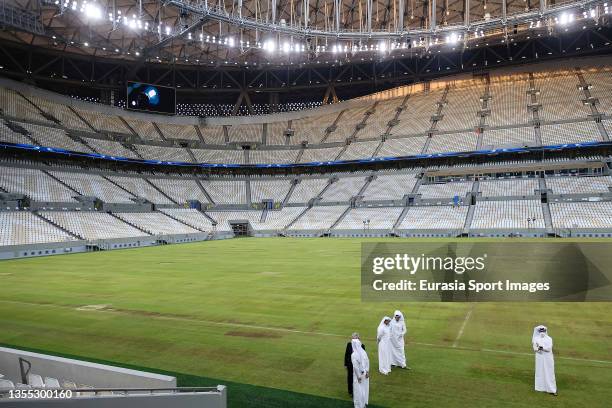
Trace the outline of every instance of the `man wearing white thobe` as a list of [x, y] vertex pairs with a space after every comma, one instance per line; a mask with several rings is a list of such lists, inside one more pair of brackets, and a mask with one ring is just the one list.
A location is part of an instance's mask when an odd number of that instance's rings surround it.
[[391, 330], [392, 359], [391, 365], [403, 368], [406, 368], [406, 362], [404, 346], [404, 336], [406, 333], [406, 328], [403, 314], [397, 309], [394, 313], [394, 317], [390, 324]]
[[351, 340], [353, 351], [351, 355], [351, 360], [353, 368], [353, 399], [355, 408], [364, 408], [367, 406], [369, 398], [369, 372], [370, 368], [369, 363], [369, 359], [366, 352], [363, 348], [360, 340], [355, 338]]
[[532, 338], [532, 344], [535, 355], [535, 391], [546, 392], [550, 394], [557, 395], [557, 389], [555, 375], [553, 348], [553, 343], [552, 338], [548, 335], [547, 328], [542, 325], [534, 327]]
[[380, 323], [377, 330], [377, 337], [379, 364], [379, 372], [384, 375], [388, 375], [391, 371], [392, 356], [391, 331], [390, 322], [392, 318], [385, 316]]

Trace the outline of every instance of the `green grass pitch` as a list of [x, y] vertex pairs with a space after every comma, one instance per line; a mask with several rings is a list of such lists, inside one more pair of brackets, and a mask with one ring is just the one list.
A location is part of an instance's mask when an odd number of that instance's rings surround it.
[[[350, 407], [342, 364], [345, 344], [353, 330], [361, 333], [373, 366], [370, 393], [372, 405], [394, 407], [605, 407], [612, 401], [612, 304], [608, 303], [388, 303], [362, 303], [360, 299], [360, 243], [359, 239], [254, 239], [250, 238], [0, 262], [0, 343], [57, 354], [176, 373], [181, 385], [208, 384], [215, 381], [229, 383], [230, 406]], [[394, 370], [389, 377], [378, 375], [375, 330], [382, 316], [398, 308], [405, 312], [408, 328], [406, 352], [413, 371]], [[546, 323], [555, 342], [558, 397], [533, 392], [533, 358], [530, 341], [532, 327], [538, 323]], [[88, 305], [98, 305], [99, 310], [82, 309]]]

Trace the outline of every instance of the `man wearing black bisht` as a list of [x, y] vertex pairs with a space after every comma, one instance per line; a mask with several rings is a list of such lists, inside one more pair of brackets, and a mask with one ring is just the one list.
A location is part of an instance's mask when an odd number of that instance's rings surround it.
[[[353, 367], [352, 363], [351, 356], [353, 352], [352, 345], [351, 341], [349, 341], [346, 346], [344, 361], [344, 365], [347, 371], [347, 381], [348, 391], [349, 395], [353, 396]], [[353, 333], [351, 339], [359, 339], [359, 333]], [[361, 344], [362, 347], [365, 351], [365, 344]]]

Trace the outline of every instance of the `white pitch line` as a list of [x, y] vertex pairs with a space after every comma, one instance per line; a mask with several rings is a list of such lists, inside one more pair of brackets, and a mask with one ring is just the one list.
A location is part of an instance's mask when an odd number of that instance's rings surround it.
[[[153, 318], [177, 321], [182, 321], [230, 327], [245, 328], [300, 334], [332, 337], [347, 338], [347, 335], [312, 331], [306, 331], [294, 329], [274, 327], [228, 322], [221, 322], [177, 316], [154, 315], [145, 317], [149, 318]], [[454, 344], [450, 346], [442, 344], [408, 341], [408, 344], [432, 348], [441, 348], [451, 350], [492, 353], [499, 354], [507, 354], [533, 357], [533, 353], [528, 353], [509, 351], [504, 350], [482, 349], [463, 347]], [[78, 310], [80, 309], [74, 306], [51, 304], [45, 304], [30, 302], [6, 300], [0, 300], [0, 303], [11, 303], [42, 307], [51, 307], [63, 309]], [[555, 358], [560, 359], [591, 363], [612, 364], [612, 361], [605, 360], [587, 359], [561, 356]], [[85, 313], [112, 313], [126, 315], [130, 315], [129, 311], [116, 310], [110, 309], [88, 309], [86, 310], [79, 310]], [[374, 338], [364, 337], [363, 340], [374, 341]], [[468, 316], [462, 325], [465, 326]], [[471, 310], [467, 312], [471, 316]]]
[[466, 314], [465, 318], [453, 343], [451, 347], [456, 348], [458, 344], [458, 343], [464, 332], [466, 326], [472, 314], [474, 307], [473, 303], [469, 310]]

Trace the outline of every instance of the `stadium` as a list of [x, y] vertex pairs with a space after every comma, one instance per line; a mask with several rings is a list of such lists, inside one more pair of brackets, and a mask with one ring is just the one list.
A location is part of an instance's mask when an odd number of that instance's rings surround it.
[[[0, 407], [362, 407], [347, 392], [347, 370], [340, 354], [359, 336], [371, 364], [368, 407], [525, 407], [529, 406], [604, 407], [612, 400], [612, 254], [612, 5], [605, 1], [457, 0], [244, 0], [211, 2], [196, 0], [1, 0], [0, 15]], [[451, 294], [442, 294], [440, 275], [412, 263], [415, 276], [431, 272], [430, 293], [399, 294], [400, 262], [383, 273], [367, 268], [372, 259], [408, 253], [461, 261], [488, 251], [477, 263], [509, 293], [470, 294], [454, 285]], [[405, 355], [410, 369], [382, 373], [380, 328], [395, 309], [406, 317]], [[540, 325], [546, 325], [554, 339], [556, 382], [554, 392], [534, 392], [534, 350], [528, 339]], [[443, 277], [444, 283], [464, 279], [463, 271]], [[464, 277], [479, 280], [475, 270]]]

